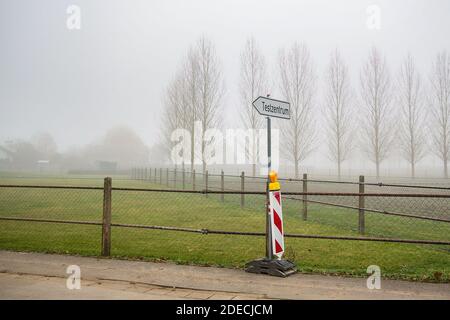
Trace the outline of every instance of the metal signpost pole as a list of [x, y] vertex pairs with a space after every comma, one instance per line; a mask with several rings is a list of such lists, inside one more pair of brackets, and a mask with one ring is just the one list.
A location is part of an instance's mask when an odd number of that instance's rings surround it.
[[266, 244], [266, 256], [269, 260], [273, 259], [272, 250], [271, 227], [270, 215], [269, 194], [269, 186], [270, 180], [269, 176], [271, 169], [271, 118], [267, 116], [267, 142], [268, 168], [268, 172], [266, 188]]

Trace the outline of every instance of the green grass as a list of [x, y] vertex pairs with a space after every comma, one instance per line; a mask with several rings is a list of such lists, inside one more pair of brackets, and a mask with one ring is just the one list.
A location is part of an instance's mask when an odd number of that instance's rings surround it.
[[[367, 266], [374, 264], [380, 266], [383, 277], [424, 281], [450, 281], [450, 246], [445, 246], [390, 243], [286, 238], [286, 257], [294, 261], [303, 272], [365, 276]], [[201, 228], [235, 231], [264, 231], [264, 196], [246, 196], [244, 210], [239, 205], [240, 196], [227, 195], [223, 204], [219, 195], [213, 195], [142, 192], [113, 191], [113, 223], [122, 223]], [[264, 255], [264, 238], [251, 236], [207, 235], [170, 231], [148, 230], [112, 227], [112, 255], [116, 257], [153, 260], [169, 260], [186, 264], [214, 265], [228, 267], [242, 267], [246, 262]], [[102, 211], [102, 190], [22, 189], [0, 188], [0, 216], [95, 221], [101, 221]], [[66, 253], [95, 256], [100, 254], [101, 231], [100, 226], [86, 226], [28, 222], [0, 221], [0, 249]], [[283, 207], [285, 232], [290, 233], [357, 236], [357, 211], [316, 205], [309, 205], [308, 222], [301, 219], [301, 203], [294, 200], [286, 200]], [[367, 236], [439, 240], [450, 241], [450, 228], [448, 224], [375, 214], [368, 214], [366, 218]], [[18, 179], [11, 177], [0, 177], [0, 184], [32, 184], [100, 186], [104, 183], [100, 177], [84, 177], [80, 180], [69, 177], [43, 177]], [[161, 188], [160, 185], [137, 181], [123, 179], [113, 179], [113, 186], [150, 187]]]

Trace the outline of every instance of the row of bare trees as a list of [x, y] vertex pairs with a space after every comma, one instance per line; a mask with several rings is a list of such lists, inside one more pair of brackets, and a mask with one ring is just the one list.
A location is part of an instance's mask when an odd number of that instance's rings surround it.
[[[190, 139], [191, 151], [182, 157], [188, 159], [192, 170], [195, 162], [201, 161], [204, 172], [206, 168], [205, 150], [209, 141], [205, 137], [206, 130], [210, 128], [217, 128], [219, 125], [219, 117], [218, 110], [220, 106], [224, 91], [224, 82], [222, 76], [221, 67], [217, 55], [215, 47], [211, 40], [202, 37], [189, 50], [180, 69], [167, 88], [164, 104], [165, 103], [163, 122], [163, 134], [164, 144], [168, 149], [169, 154], [173, 142], [171, 141], [174, 130], [181, 128], [188, 130], [189, 136], [182, 139]], [[202, 127], [196, 130], [195, 126], [196, 122], [201, 124]], [[194, 151], [197, 147], [201, 151], [196, 155]], [[199, 156], [200, 160], [194, 157]]]
[[[277, 85], [272, 88], [268, 77], [266, 60], [255, 40], [251, 37], [246, 42], [241, 54], [239, 92], [242, 124], [247, 129], [260, 129], [263, 125], [263, 119], [251, 105], [258, 96], [268, 94], [270, 89], [278, 89], [282, 98], [291, 103], [291, 120], [282, 123], [282, 155], [294, 165], [295, 177], [299, 176], [301, 162], [315, 150], [319, 138], [317, 121], [323, 126], [329, 156], [336, 165], [339, 177], [343, 162], [349, 159], [353, 150], [360, 147], [375, 166], [377, 178], [380, 174], [380, 166], [394, 149], [399, 150], [404, 159], [410, 164], [411, 176], [415, 176], [416, 165], [427, 153], [432, 152], [442, 160], [444, 176], [448, 179], [448, 163], [450, 155], [450, 55], [445, 51], [437, 55], [427, 79], [420, 74], [411, 55], [406, 57], [392, 79], [385, 57], [376, 48], [372, 48], [360, 71], [358, 92], [353, 88], [348, 65], [337, 49], [331, 55], [322, 82], [324, 97], [318, 97], [318, 75], [308, 47], [304, 44], [296, 43], [279, 51], [277, 63], [278, 74]], [[223, 81], [219, 61], [212, 42], [202, 37], [189, 51], [182, 67], [167, 89], [163, 136], [167, 139], [166, 146], [171, 146], [171, 131], [180, 127], [190, 129], [192, 151], [199, 142], [202, 156], [208, 140], [194, 135], [194, 124], [197, 119], [202, 121], [203, 131], [218, 126], [218, 111], [224, 91]], [[254, 134], [247, 152], [255, 176], [259, 154], [257, 138]], [[192, 167], [195, 159], [193, 151], [190, 156]], [[204, 171], [207, 163], [202, 159]]]
[[428, 83], [424, 83], [422, 76], [417, 69], [411, 55], [407, 55], [400, 67], [394, 81], [392, 81], [385, 59], [376, 48], [373, 48], [366, 63], [363, 67], [360, 76], [361, 88], [362, 108], [356, 108], [354, 112], [358, 113], [361, 109], [360, 123], [363, 130], [363, 145], [371, 161], [375, 163], [377, 177], [379, 177], [381, 164], [389, 155], [394, 148], [398, 148], [403, 158], [409, 163], [412, 177], [414, 177], [417, 163], [430, 151], [440, 158], [443, 164], [444, 177], [448, 178], [448, 171], [450, 127], [450, 61], [449, 54], [445, 52], [438, 54], [432, 66]]
[[338, 50], [332, 53], [324, 78], [324, 97], [321, 101], [314, 96], [316, 91], [314, 66], [307, 48], [304, 44], [295, 44], [288, 50], [281, 50], [279, 54], [280, 88], [284, 98], [291, 103], [291, 119], [282, 129], [287, 155], [294, 164], [295, 174], [298, 178], [298, 168], [302, 160], [313, 151], [316, 137], [313, 114], [326, 120], [326, 139], [329, 157], [336, 163], [338, 176], [340, 176], [342, 163], [349, 158], [352, 150], [359, 146], [375, 166], [377, 178], [379, 177], [381, 164], [390, 154], [394, 148], [399, 148], [402, 156], [410, 165], [412, 178], [414, 177], [416, 165], [429, 151], [439, 157], [443, 163], [444, 175], [448, 179], [448, 164], [450, 152], [450, 55], [445, 52], [438, 54], [430, 72], [428, 84], [424, 84], [411, 55], [406, 56], [393, 82], [385, 58], [376, 48], [372, 49], [360, 72], [360, 85], [359, 96], [355, 95], [352, 89], [347, 65]]

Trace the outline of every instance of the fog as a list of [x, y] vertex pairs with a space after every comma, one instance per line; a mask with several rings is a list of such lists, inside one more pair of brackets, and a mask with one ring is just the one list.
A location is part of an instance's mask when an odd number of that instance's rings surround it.
[[[323, 104], [323, 78], [331, 53], [338, 47], [349, 68], [351, 82], [357, 96], [361, 68], [373, 46], [377, 47], [386, 59], [393, 80], [405, 56], [410, 52], [425, 83], [428, 78], [432, 63], [439, 52], [450, 49], [450, 2], [446, 0], [386, 1], [338, 0], [320, 1], [255, 1], [180, 0], [148, 1], [87, 0], [49, 1], [0, 0], [0, 147], [13, 140], [30, 140], [37, 134], [45, 132], [52, 136], [60, 153], [72, 153], [102, 140], [111, 128], [126, 127], [132, 129], [150, 150], [149, 161], [160, 142], [165, 90], [185, 57], [188, 50], [200, 37], [205, 36], [213, 42], [217, 51], [225, 84], [225, 91], [219, 111], [223, 128], [233, 128], [240, 125], [235, 116], [242, 106], [239, 100], [240, 55], [247, 39], [254, 36], [267, 62], [270, 93], [273, 98], [283, 98], [279, 89], [278, 52], [296, 41], [305, 43], [309, 48], [317, 76], [316, 106]], [[320, 168], [326, 173], [331, 173], [335, 166], [327, 158], [323, 143], [323, 124], [318, 107], [315, 115], [318, 119], [316, 130], [320, 138], [314, 152], [302, 164], [304, 170]], [[394, 153], [383, 164], [383, 174], [408, 174], [408, 164]], [[372, 164], [357, 149], [350, 160], [345, 163], [345, 172], [355, 175], [360, 168], [372, 168]], [[418, 165], [418, 174], [425, 175], [432, 170], [441, 171], [442, 161], [429, 153]], [[81, 28], [72, 30], [67, 27], [67, 9], [71, 4], [80, 7]], [[367, 25], [368, 16], [367, 7], [376, 4], [380, 9], [380, 29], [370, 29]]]

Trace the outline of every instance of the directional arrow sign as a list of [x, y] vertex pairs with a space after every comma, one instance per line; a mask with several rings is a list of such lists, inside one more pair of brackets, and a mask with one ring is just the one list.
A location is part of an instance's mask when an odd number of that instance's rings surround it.
[[260, 96], [255, 100], [253, 102], [253, 107], [257, 110], [259, 114], [271, 117], [276, 117], [286, 119], [290, 119], [290, 105], [288, 102], [282, 101]]

